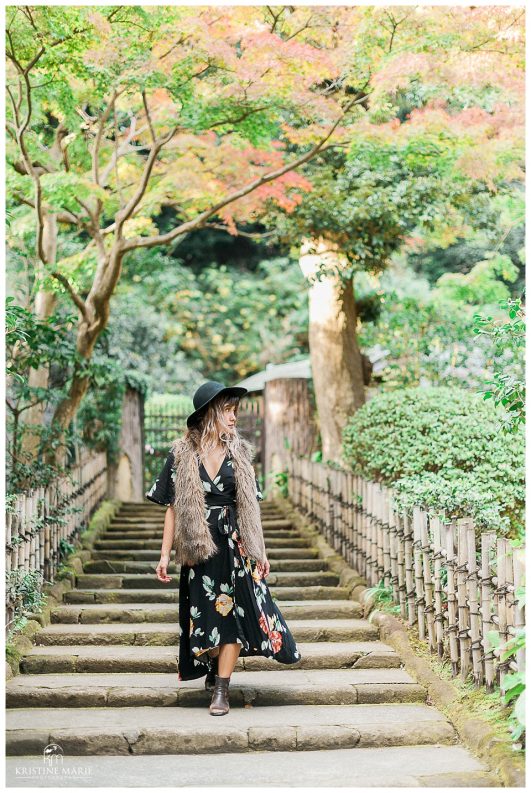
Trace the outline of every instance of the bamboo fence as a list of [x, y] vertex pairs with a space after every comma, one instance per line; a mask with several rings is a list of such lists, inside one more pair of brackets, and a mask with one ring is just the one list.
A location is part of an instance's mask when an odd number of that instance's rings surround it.
[[107, 488], [107, 464], [105, 452], [92, 456], [86, 456], [70, 470], [68, 476], [58, 478], [45, 487], [40, 487], [18, 496], [6, 515], [6, 632], [15, 619], [21, 602], [20, 586], [26, 577], [40, 576], [41, 585], [45, 583], [53, 583], [57, 569], [61, 561], [61, 541], [71, 542], [81, 530], [87, 526], [90, 516], [105, 496]]
[[500, 652], [489, 640], [487, 633], [495, 630], [503, 643], [519, 632], [525, 625], [525, 605], [515, 597], [515, 590], [524, 584], [523, 554], [515, 553], [507, 538], [497, 537], [494, 531], [483, 532], [478, 536], [472, 519], [447, 517], [441, 513], [434, 515], [416, 505], [411, 511], [399, 510], [393, 490], [377, 482], [369, 481], [344, 469], [336, 469], [289, 452], [285, 457], [288, 469], [288, 498], [293, 505], [367, 582], [368, 586], [384, 586], [389, 590], [402, 618], [417, 629], [419, 637], [427, 642], [431, 651], [450, 661], [453, 675], [472, 679], [477, 686], [485, 686], [488, 692], [503, 683], [503, 676], [509, 672], [524, 672], [524, 649], [506, 661], [500, 661]]

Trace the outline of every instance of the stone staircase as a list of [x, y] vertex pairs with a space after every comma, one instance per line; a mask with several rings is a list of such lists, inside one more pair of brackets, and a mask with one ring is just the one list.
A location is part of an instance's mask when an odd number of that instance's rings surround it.
[[[154, 573], [160, 554], [164, 508], [148, 503], [124, 504], [105, 534], [96, 542], [93, 554], [62, 606], [53, 609], [52, 623], [37, 634], [36, 645], [21, 660], [21, 673], [7, 683], [7, 748], [10, 785], [28, 784], [14, 777], [14, 767], [40, 755], [47, 744], [59, 743], [66, 759], [92, 768], [90, 785], [99, 786], [119, 777], [119, 786], [246, 785], [277, 785], [280, 771], [285, 786], [499, 786], [498, 780], [462, 745], [447, 718], [426, 703], [426, 691], [406, 673], [395, 650], [379, 640], [377, 628], [361, 616], [361, 605], [351, 599], [308, 540], [299, 534], [272, 503], [261, 502], [262, 520], [271, 567], [267, 582], [298, 644], [302, 657], [298, 665], [284, 666], [264, 657], [240, 658], [231, 679], [230, 714], [217, 719], [208, 715], [209, 693], [204, 690], [204, 680], [177, 682], [179, 569], [170, 564], [168, 585], [158, 581]], [[39, 785], [59, 784], [42, 778]], [[157, 764], [156, 756], [164, 755], [164, 765]]]

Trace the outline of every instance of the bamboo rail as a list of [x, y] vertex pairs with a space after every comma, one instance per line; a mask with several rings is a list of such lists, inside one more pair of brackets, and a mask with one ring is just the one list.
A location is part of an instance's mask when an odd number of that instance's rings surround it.
[[18, 496], [6, 513], [6, 632], [17, 617], [22, 598], [17, 592], [17, 583], [21, 584], [26, 577], [39, 579], [32, 584], [39, 590], [44, 583], [53, 583], [61, 558], [61, 543], [71, 542], [88, 523], [92, 513], [105, 496], [107, 489], [107, 455], [103, 452], [83, 459], [70, 470], [68, 476], [58, 478], [45, 487], [40, 487]]
[[472, 680], [489, 691], [503, 684], [504, 673], [525, 670], [524, 650], [503, 663], [499, 661], [500, 651], [492, 647], [487, 635], [491, 631], [496, 631], [503, 643], [525, 625], [525, 606], [515, 598], [515, 590], [525, 582], [522, 555], [515, 554], [508, 540], [489, 530], [480, 534], [478, 549], [476, 532], [472, 518], [456, 519], [443, 513], [433, 514], [417, 505], [409, 512], [398, 509], [393, 489], [349, 472], [289, 452], [286, 456], [288, 479], [288, 497], [293, 506], [311, 523], [315, 525], [327, 542], [372, 586], [382, 585], [391, 593], [403, 619], [416, 627], [420, 638], [426, 640], [431, 652], [450, 661], [453, 675]]

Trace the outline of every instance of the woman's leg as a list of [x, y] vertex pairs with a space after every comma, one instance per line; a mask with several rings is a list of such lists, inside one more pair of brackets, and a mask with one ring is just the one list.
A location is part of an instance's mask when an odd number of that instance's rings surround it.
[[229, 643], [225, 644], [221, 644], [219, 647], [218, 675], [226, 678], [231, 676], [237, 661], [241, 649], [241, 645], [237, 643]]

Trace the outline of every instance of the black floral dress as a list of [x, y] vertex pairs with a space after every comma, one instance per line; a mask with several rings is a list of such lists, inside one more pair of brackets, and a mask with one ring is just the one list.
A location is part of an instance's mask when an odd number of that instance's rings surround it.
[[[294, 639], [257, 568], [256, 561], [244, 555], [237, 520], [233, 461], [227, 453], [214, 479], [210, 478], [203, 464], [199, 463], [199, 471], [205, 492], [206, 516], [212, 536], [220, 552], [205, 561], [191, 566], [181, 565], [179, 593], [179, 622], [181, 630], [179, 649], [179, 680], [196, 679], [206, 674], [212, 662], [207, 650], [225, 643], [237, 643], [241, 645], [240, 656], [266, 656], [285, 664], [296, 663], [301, 657]], [[149, 500], [162, 505], [173, 504], [175, 475], [173, 454], [171, 450], [161, 472], [146, 496]], [[255, 477], [257, 500], [264, 499]]]

